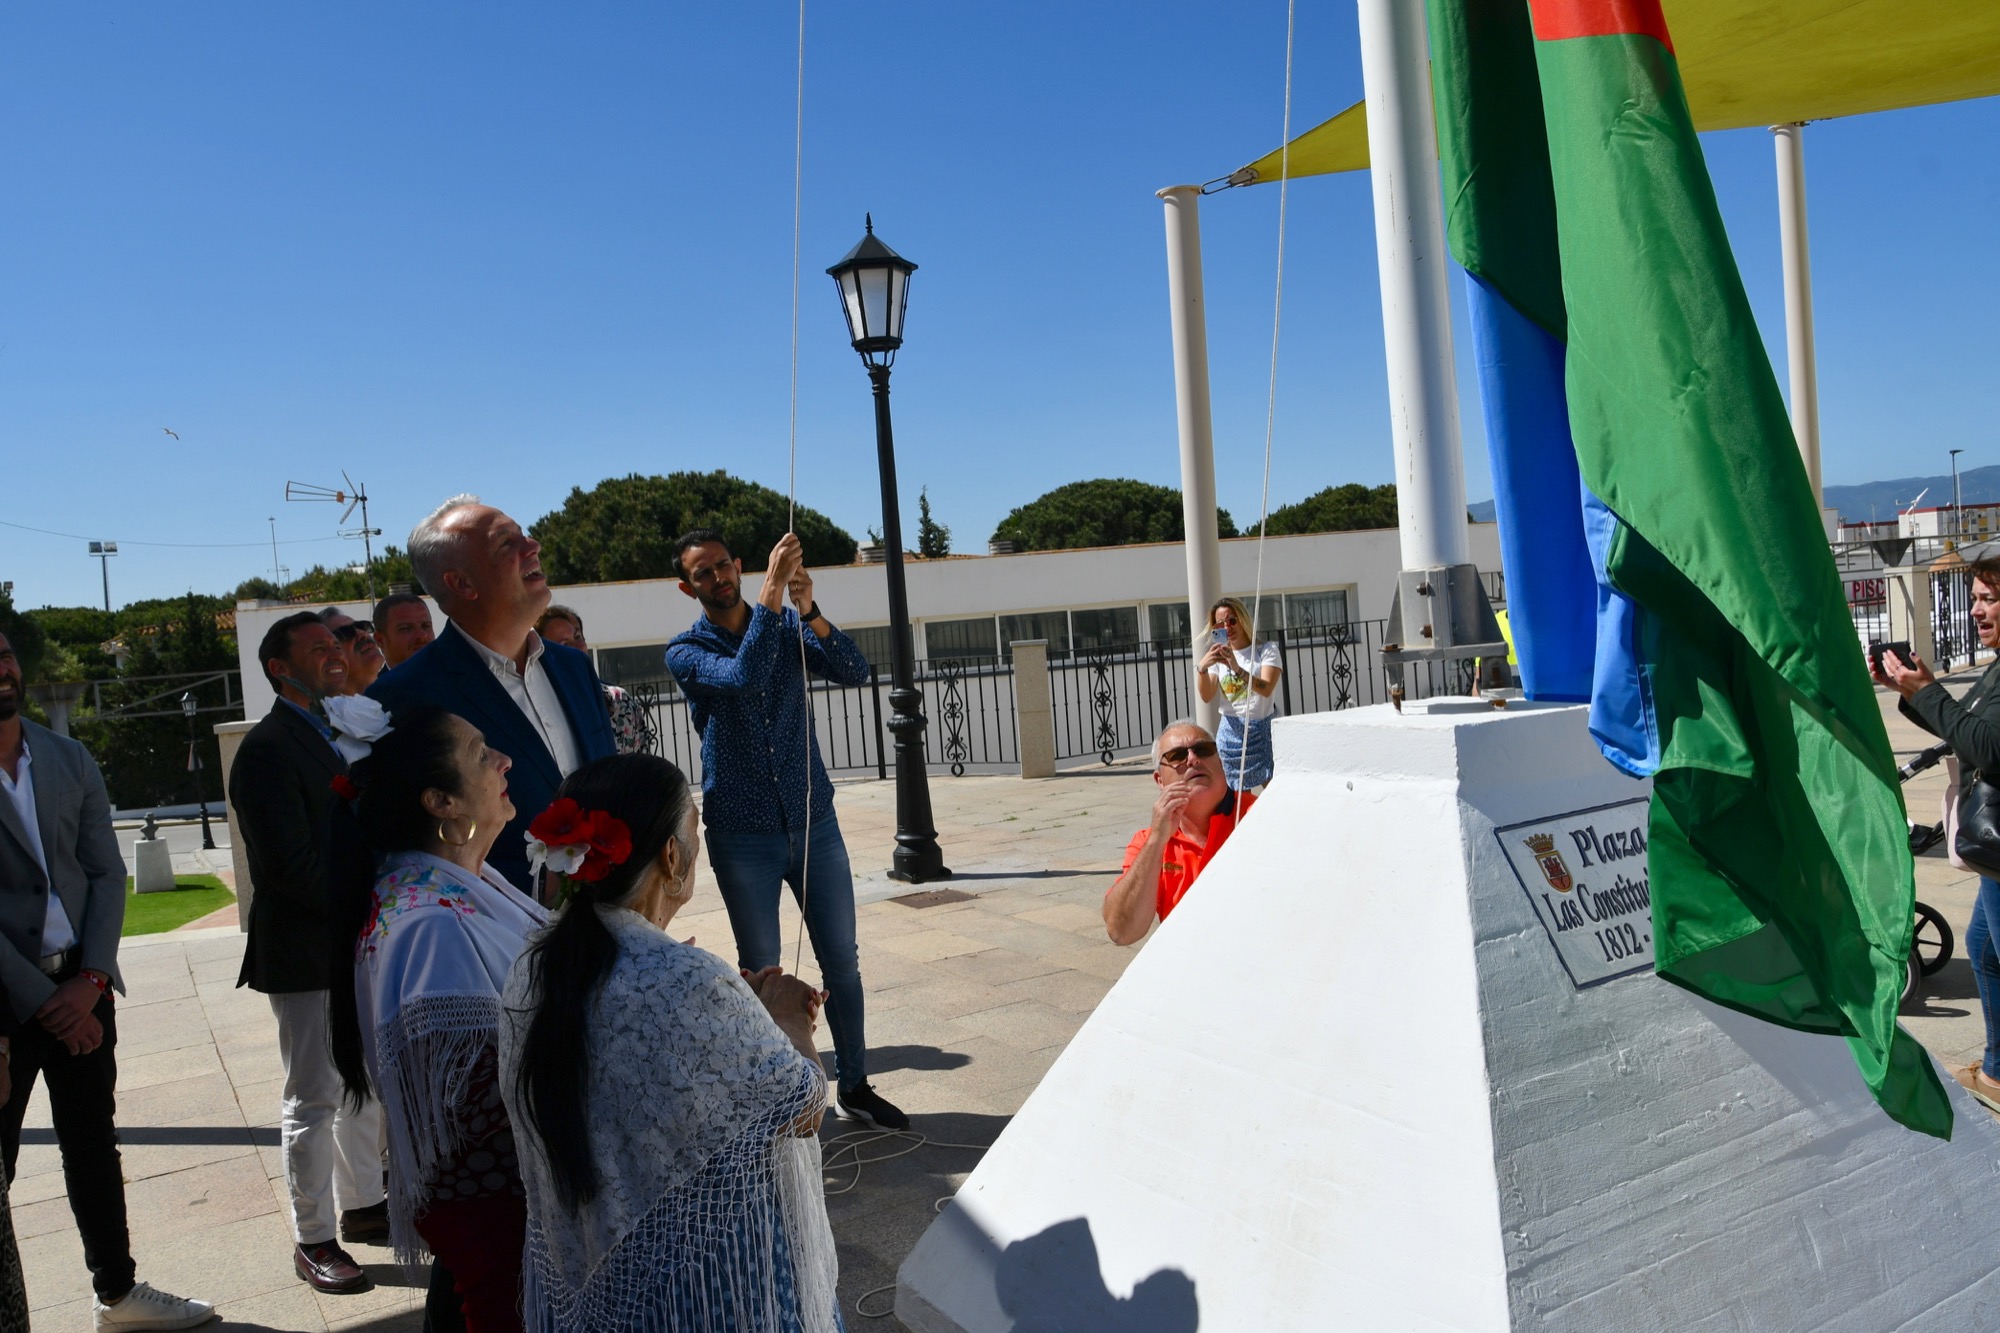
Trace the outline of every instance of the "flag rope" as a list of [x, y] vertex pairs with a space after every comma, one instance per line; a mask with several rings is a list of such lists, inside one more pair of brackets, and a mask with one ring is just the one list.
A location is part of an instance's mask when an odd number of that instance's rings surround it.
[[[1295, 32], [1296, 0], [1288, 0], [1281, 144], [1281, 164], [1273, 306], [1273, 317], [1256, 560], [1255, 590], [1251, 604], [1252, 624], [1245, 629], [1253, 654], [1247, 688], [1253, 711], [1256, 692], [1256, 630], [1262, 614], [1265, 545], [1268, 535], [1269, 493], [1275, 424], [1275, 405], [1278, 380], [1289, 176]], [[1241, 796], [1249, 755], [1249, 721], [1246, 717], [1233, 790]]]
[[[803, 135], [803, 105], [805, 70], [805, 0], [799, 0], [796, 52], [794, 189], [790, 350], [790, 382], [788, 482], [788, 532], [796, 534], [797, 442]], [[812, 792], [811, 771], [815, 726], [806, 641], [808, 626], [801, 615], [798, 625], [798, 647], [807, 722], [804, 735], [805, 821], [798, 895], [800, 919], [795, 947], [794, 976], [801, 970], [806, 930], [806, 909], [809, 884]], [[801, 549], [801, 569], [805, 566]]]

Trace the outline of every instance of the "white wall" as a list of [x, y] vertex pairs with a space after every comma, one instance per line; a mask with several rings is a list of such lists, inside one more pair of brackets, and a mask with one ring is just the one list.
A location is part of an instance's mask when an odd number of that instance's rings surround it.
[[[1186, 569], [1182, 543], [1159, 544], [907, 562], [906, 579], [917, 652], [924, 655], [922, 622], [1034, 611], [1187, 601]], [[1350, 614], [1359, 621], [1387, 617], [1401, 560], [1395, 529], [1273, 537], [1261, 544], [1265, 593], [1350, 587]], [[585, 622], [593, 649], [663, 643], [692, 625], [699, 607], [669, 579], [558, 587], [553, 600], [574, 608]], [[887, 623], [886, 565], [856, 565], [813, 570], [816, 598], [834, 623], [854, 627]], [[255, 718], [268, 711], [274, 696], [255, 657], [256, 646], [271, 622], [307, 606], [239, 604], [237, 630], [247, 717]], [[1256, 585], [1259, 542], [1252, 537], [1221, 542], [1224, 585], [1232, 593], [1249, 594]], [[1496, 526], [1484, 522], [1470, 527], [1472, 557], [1482, 572], [1500, 568]], [[369, 603], [338, 603], [349, 615], [368, 617]], [[442, 630], [443, 618], [433, 603], [433, 618]]]

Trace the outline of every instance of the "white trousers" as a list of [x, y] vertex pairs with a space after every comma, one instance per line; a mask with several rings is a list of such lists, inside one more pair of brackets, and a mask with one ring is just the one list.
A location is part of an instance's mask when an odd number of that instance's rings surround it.
[[281, 1137], [284, 1168], [291, 1197], [295, 1240], [306, 1246], [337, 1239], [338, 1212], [373, 1206], [384, 1199], [384, 1128], [379, 1101], [372, 1099], [357, 1113], [345, 1102], [342, 1084], [332, 1059], [326, 1015], [326, 990], [267, 995], [278, 1024], [279, 1051], [285, 1074], [282, 1101]]

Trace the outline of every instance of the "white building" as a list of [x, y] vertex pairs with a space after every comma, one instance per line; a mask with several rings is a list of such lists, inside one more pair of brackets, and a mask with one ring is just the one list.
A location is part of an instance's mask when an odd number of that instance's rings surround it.
[[[1076, 649], [1168, 641], [1184, 645], [1190, 638], [1183, 544], [1162, 544], [907, 561], [905, 581], [918, 658], [1004, 659], [1012, 642], [1045, 639], [1052, 658]], [[1263, 601], [1259, 629], [1300, 629], [1386, 618], [1401, 562], [1396, 530], [1383, 529], [1269, 538], [1261, 544]], [[582, 616], [601, 676], [611, 684], [662, 680], [664, 645], [694, 622], [699, 606], [670, 579], [558, 587], [553, 598]], [[812, 570], [816, 599], [832, 621], [853, 636], [870, 659], [886, 669], [888, 658], [886, 566], [860, 564]], [[254, 651], [271, 622], [301, 609], [300, 605], [244, 602], [237, 609], [237, 631], [247, 717], [261, 717], [274, 700]], [[1254, 537], [1221, 542], [1224, 585], [1249, 603], [1258, 584], [1260, 544]], [[1489, 522], [1470, 525], [1470, 549], [1493, 594], [1500, 593], [1497, 528]], [[367, 615], [364, 603], [343, 603], [350, 614]]]

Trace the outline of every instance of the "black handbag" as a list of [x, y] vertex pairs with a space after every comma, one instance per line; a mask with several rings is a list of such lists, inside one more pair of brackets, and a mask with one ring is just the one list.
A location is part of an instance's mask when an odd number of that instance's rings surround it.
[[1958, 858], [1986, 877], [2000, 879], [2000, 788], [1981, 773], [1964, 784], [1960, 790], [1953, 847]]

